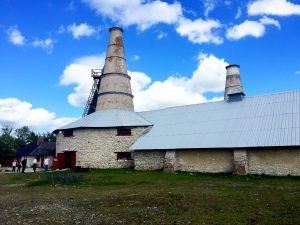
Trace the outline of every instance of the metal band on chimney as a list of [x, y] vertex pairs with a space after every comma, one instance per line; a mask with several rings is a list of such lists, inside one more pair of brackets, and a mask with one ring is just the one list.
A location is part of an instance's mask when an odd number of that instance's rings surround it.
[[120, 58], [124, 60], [125, 62], [126, 60], [126, 58], [120, 56], [114, 55], [110, 56], [107, 56], [106, 59], [116, 57], [116, 58]]
[[106, 73], [101, 75], [101, 78], [108, 76], [120, 76], [128, 78], [130, 81], [131, 79], [131, 78], [128, 74], [122, 73], [115, 72], [111, 73]]
[[119, 27], [111, 27], [110, 29], [109, 27], [109, 32], [111, 32], [113, 30], [121, 30], [119, 31], [123, 32], [123, 29]]
[[118, 94], [125, 95], [129, 96], [133, 98], [134, 96], [132, 94], [124, 92], [112, 91], [108, 91], [110, 92], [106, 92], [98, 93], [98, 97], [99, 96], [110, 94]]

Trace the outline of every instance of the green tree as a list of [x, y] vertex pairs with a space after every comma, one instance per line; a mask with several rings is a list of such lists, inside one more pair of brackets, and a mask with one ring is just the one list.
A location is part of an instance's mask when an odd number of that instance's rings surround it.
[[45, 138], [44, 139], [45, 142], [50, 141], [56, 141], [56, 137], [55, 134], [48, 132], [44, 133], [41, 135]]
[[35, 132], [31, 131], [29, 127], [28, 126], [24, 126], [15, 130], [15, 134], [17, 141], [18, 145], [21, 146], [25, 146], [31, 143], [36, 141], [38, 136], [37, 135]]
[[14, 156], [18, 147], [18, 145], [16, 139], [12, 136], [13, 128], [8, 126], [5, 126], [1, 128], [0, 145], [0, 158], [1, 160], [7, 157]]

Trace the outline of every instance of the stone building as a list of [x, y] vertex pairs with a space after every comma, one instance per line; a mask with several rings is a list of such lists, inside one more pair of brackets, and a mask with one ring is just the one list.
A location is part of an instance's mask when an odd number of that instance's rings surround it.
[[300, 91], [294, 91], [250, 97], [246, 97], [242, 84], [238, 65], [231, 65], [227, 67], [226, 81], [223, 101], [205, 103], [167, 108], [163, 109], [143, 112], [134, 112], [130, 82], [130, 78], [127, 73], [122, 36], [122, 28], [110, 28], [111, 33], [104, 69], [95, 81], [95, 91], [91, 93], [90, 99], [87, 107], [89, 113], [84, 117], [54, 131], [57, 135], [56, 151], [59, 153], [72, 151], [76, 153], [76, 160], [81, 162], [81, 165], [96, 168], [118, 168], [133, 167], [137, 170], [152, 170], [179, 171], [208, 172], [216, 173], [231, 172], [239, 174], [300, 175]]

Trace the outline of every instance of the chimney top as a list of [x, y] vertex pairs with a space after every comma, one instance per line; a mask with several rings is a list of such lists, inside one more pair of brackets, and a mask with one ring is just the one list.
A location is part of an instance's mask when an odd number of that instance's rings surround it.
[[230, 101], [228, 102], [242, 100], [244, 95], [245, 95], [240, 76], [240, 66], [236, 64], [233, 64], [226, 66], [226, 80], [224, 96], [224, 100]]
[[39, 145], [44, 142], [44, 137], [40, 136], [37, 138], [37, 145]]
[[236, 64], [231, 64], [225, 67], [227, 69], [231, 67], [236, 67], [240, 68], [240, 65]]
[[109, 32], [111, 32], [113, 30], [121, 30], [119, 31], [123, 32], [123, 29], [119, 27], [111, 27], [110, 29], [109, 27]]

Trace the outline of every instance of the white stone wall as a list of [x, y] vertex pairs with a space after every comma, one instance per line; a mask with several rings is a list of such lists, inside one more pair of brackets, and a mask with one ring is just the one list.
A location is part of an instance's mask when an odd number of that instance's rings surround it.
[[134, 168], [137, 170], [158, 170], [163, 169], [164, 165], [165, 153], [165, 151], [135, 151], [134, 154]]
[[232, 172], [233, 166], [233, 151], [229, 150], [219, 150], [215, 149], [209, 150], [203, 150], [180, 150], [176, 152], [177, 160], [177, 170], [180, 171], [198, 172], [211, 173]]
[[285, 148], [287, 149], [266, 149], [252, 150], [248, 150], [248, 160], [249, 174], [260, 174], [285, 176], [288, 175], [296, 176], [300, 176], [300, 149], [291, 149]]
[[141, 127], [131, 129], [132, 136], [117, 136], [117, 128], [99, 128], [93, 129], [89, 128], [81, 129], [74, 129], [72, 137], [64, 137], [63, 134], [57, 134], [56, 149], [57, 154], [66, 150], [76, 150], [76, 161], [80, 161], [80, 163], [83, 167], [98, 168], [125, 168], [133, 166], [133, 160], [117, 160], [117, 155], [113, 152], [130, 152], [129, 148], [134, 142], [147, 128]]

